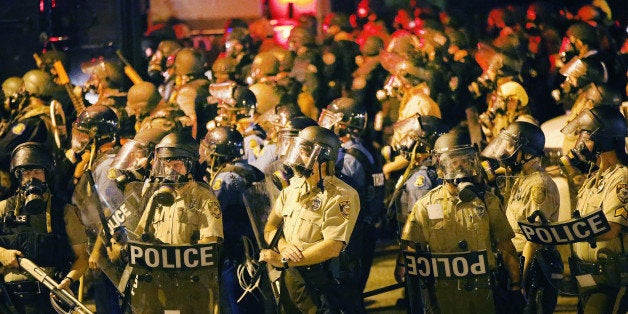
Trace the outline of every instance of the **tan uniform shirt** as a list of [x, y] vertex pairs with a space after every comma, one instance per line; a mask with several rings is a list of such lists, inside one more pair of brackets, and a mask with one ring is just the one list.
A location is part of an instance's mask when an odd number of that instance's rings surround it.
[[517, 222], [521, 220], [525, 220], [536, 210], [541, 210], [544, 214], [546, 218], [553, 222], [557, 222], [559, 211], [559, 205], [560, 199], [557, 186], [548, 174], [544, 172], [537, 172], [530, 174], [517, 177], [513, 185], [506, 207], [506, 215], [511, 227], [515, 233], [515, 237], [512, 241], [517, 251], [522, 253], [526, 240]]
[[467, 241], [468, 251], [487, 250], [490, 268], [496, 267], [495, 259], [492, 253], [492, 243], [496, 243], [513, 238], [514, 234], [502, 209], [498, 198], [494, 195], [487, 192], [484, 197], [485, 201], [477, 198], [470, 202], [461, 202], [458, 197], [450, 194], [443, 184], [429, 192], [415, 204], [409, 217], [404, 226], [401, 238], [408, 241], [428, 244], [432, 253], [444, 253], [463, 252], [459, 247], [460, 241]]
[[[208, 187], [195, 181], [192, 181], [177, 189], [174, 204], [168, 207], [158, 205], [155, 211], [151, 228], [150, 228], [156, 239], [169, 244], [189, 244], [194, 233], [198, 231], [200, 235], [199, 239], [214, 236], [223, 238], [222, 216], [218, 200]], [[148, 217], [149, 210], [145, 210], [139, 224], [143, 228]], [[150, 208], [153, 198], [147, 204], [146, 208]]]
[[296, 245], [304, 250], [323, 240], [333, 240], [348, 243], [359, 213], [360, 205], [358, 194], [354, 189], [336, 177], [329, 176], [324, 179], [324, 192], [315, 186], [310, 186], [304, 178], [298, 177], [291, 180], [291, 185], [282, 191], [274, 205], [273, 211], [284, 219], [283, 233], [286, 241]]
[[[618, 164], [601, 173], [599, 181], [595, 184], [597, 173], [596, 171], [586, 179], [577, 196], [578, 200], [576, 208], [580, 213], [583, 216], [602, 210], [609, 222], [617, 223], [624, 227], [628, 227], [628, 167]], [[598, 254], [602, 251], [617, 253], [621, 253], [621, 242], [619, 237], [606, 241], [598, 241], [595, 249], [591, 248], [588, 242], [573, 243], [574, 254], [579, 258], [585, 261], [594, 262], [598, 260]], [[624, 246], [628, 245], [628, 237], [624, 236]]]

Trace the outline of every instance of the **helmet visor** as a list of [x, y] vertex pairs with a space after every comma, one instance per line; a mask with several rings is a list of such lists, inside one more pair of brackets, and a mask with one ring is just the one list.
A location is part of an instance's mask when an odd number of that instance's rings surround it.
[[474, 148], [462, 148], [448, 151], [443, 153], [435, 154], [435, 159], [437, 162], [437, 169], [440, 175], [444, 179], [458, 179], [472, 177], [478, 174], [478, 170], [479, 162], [478, 155]]
[[166, 181], [175, 182], [179, 182], [182, 178], [186, 178], [188, 173], [189, 173], [192, 165], [190, 160], [186, 158], [162, 158], [156, 157], [153, 168], [153, 177], [160, 178]]
[[488, 144], [486, 148], [482, 151], [481, 155], [485, 157], [494, 159], [502, 161], [511, 157], [520, 149], [523, 144], [520, 140], [509, 132], [504, 129], [495, 139]]
[[71, 147], [74, 152], [78, 154], [84, 151], [90, 143], [92, 137], [91, 134], [83, 129], [73, 126], [72, 131]]
[[292, 143], [293, 139], [298, 135], [298, 132], [291, 130], [283, 130], [279, 132], [279, 133], [277, 141], [277, 150], [278, 156], [285, 156], [287, 153], [291, 143]]
[[146, 167], [150, 156], [151, 149], [145, 143], [131, 139], [122, 146], [112, 161], [111, 168], [123, 171], [135, 171]]
[[592, 135], [596, 133], [599, 129], [603, 127], [603, 122], [598, 119], [590, 110], [585, 110], [579, 114], [576, 118], [569, 122], [561, 131], [564, 134], [576, 136], [579, 135], [582, 130], [586, 130]]
[[319, 118], [318, 123], [321, 127], [331, 130], [335, 124], [341, 121], [343, 117], [343, 113], [336, 113], [326, 109], [323, 109], [321, 113]]
[[321, 156], [325, 156], [331, 154], [328, 148], [297, 137], [293, 139], [293, 140], [289, 148], [283, 163], [288, 166], [295, 168], [299, 168], [311, 171], [315, 163]]

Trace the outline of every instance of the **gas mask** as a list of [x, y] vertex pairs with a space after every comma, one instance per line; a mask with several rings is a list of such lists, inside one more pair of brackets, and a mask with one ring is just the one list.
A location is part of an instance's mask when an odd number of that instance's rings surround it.
[[458, 191], [458, 195], [459, 199], [463, 202], [469, 202], [478, 197], [479, 188], [471, 180], [471, 178], [465, 178], [463, 179], [447, 180], [448, 182], [453, 183], [456, 187]]
[[32, 178], [21, 186], [20, 190], [24, 198], [24, 213], [28, 214], [33, 215], [39, 214], [45, 211], [46, 207], [46, 202], [44, 198], [44, 195], [47, 190], [47, 184], [36, 178]]
[[560, 163], [566, 168], [572, 167], [577, 169], [584, 173], [588, 173], [591, 168], [595, 163], [597, 159], [597, 155], [594, 147], [592, 152], [587, 146], [586, 143], [590, 138], [591, 134], [587, 131], [582, 131], [576, 143], [572, 149], [565, 155], [560, 158]]
[[290, 179], [294, 176], [294, 172], [291, 167], [285, 165], [281, 165], [283, 166], [272, 174], [272, 181], [273, 183], [280, 191], [287, 187], [290, 183]]
[[479, 158], [475, 147], [468, 146], [464, 147], [451, 149], [441, 153], [435, 153], [434, 158], [437, 163], [437, 171], [439, 176], [446, 182], [453, 184], [458, 190], [458, 196], [462, 202], [467, 202], [473, 200], [478, 194], [479, 189], [474, 185], [473, 178], [478, 175], [479, 163]]
[[159, 188], [153, 195], [153, 201], [160, 205], [165, 206], [170, 206], [174, 203], [175, 197], [175, 191], [174, 187], [167, 185], [163, 185], [159, 187]]

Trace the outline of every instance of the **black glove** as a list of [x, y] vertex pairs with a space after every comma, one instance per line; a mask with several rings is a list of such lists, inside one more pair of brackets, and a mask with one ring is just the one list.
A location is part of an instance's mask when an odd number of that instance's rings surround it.
[[527, 303], [527, 302], [521, 290], [508, 290], [508, 298], [510, 301], [512, 308], [512, 312], [510, 313], [522, 313], [524, 310]]

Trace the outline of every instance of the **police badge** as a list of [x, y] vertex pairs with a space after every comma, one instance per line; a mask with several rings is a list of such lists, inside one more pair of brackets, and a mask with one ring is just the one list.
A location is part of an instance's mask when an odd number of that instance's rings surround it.
[[342, 201], [339, 203], [339, 207], [340, 213], [344, 219], [349, 219], [349, 215], [350, 205], [348, 200], [344, 200], [346, 201]]
[[482, 206], [478, 206], [477, 208], [476, 206], [476, 212], [478, 217], [482, 218], [486, 213], [486, 209]]
[[312, 211], [316, 211], [320, 208], [321, 204], [321, 200], [319, 198], [315, 198], [312, 202], [310, 207]]
[[223, 180], [220, 178], [218, 178], [213, 182], [212, 189], [216, 191], [221, 189]]

